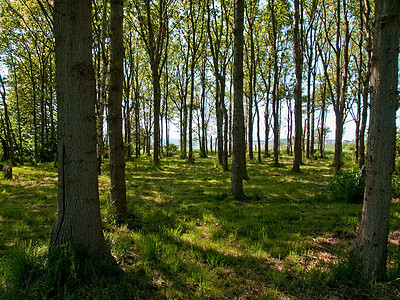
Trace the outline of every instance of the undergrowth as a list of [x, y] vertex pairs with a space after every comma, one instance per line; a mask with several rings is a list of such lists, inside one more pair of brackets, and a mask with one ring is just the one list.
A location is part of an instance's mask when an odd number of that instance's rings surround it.
[[[397, 202], [392, 202], [388, 256], [388, 282], [361, 285], [352, 265], [346, 261], [355, 237], [357, 225], [361, 216], [361, 204], [333, 199], [329, 194], [329, 183], [332, 179], [332, 155], [328, 153], [328, 158], [306, 161], [299, 174], [291, 172], [292, 158], [283, 156], [278, 167], [273, 166], [272, 158], [265, 158], [261, 164], [254, 160], [248, 163], [249, 181], [243, 182], [247, 197], [244, 202], [229, 196], [230, 174], [219, 167], [216, 156], [201, 158], [198, 154], [192, 164], [175, 156], [163, 158], [161, 168], [154, 168], [147, 157], [134, 159], [126, 164], [128, 215], [125, 224], [113, 221], [108, 208], [109, 194], [108, 164], [106, 160], [99, 181], [99, 186], [104, 235], [117, 265], [96, 261], [80, 253], [75, 253], [68, 247], [62, 247], [49, 256], [47, 246], [52, 224], [55, 218], [57, 190], [56, 169], [49, 163], [14, 168], [14, 180], [0, 183], [0, 299], [265, 299], [393, 299], [399, 296], [400, 261], [398, 244], [400, 240], [400, 209]], [[354, 168], [350, 155], [345, 162], [345, 173]]]

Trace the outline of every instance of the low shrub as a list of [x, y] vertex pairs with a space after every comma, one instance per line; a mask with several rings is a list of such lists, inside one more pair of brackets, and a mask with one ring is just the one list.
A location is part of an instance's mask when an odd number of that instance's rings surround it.
[[361, 176], [359, 172], [351, 171], [340, 171], [336, 173], [330, 181], [328, 186], [330, 194], [331, 200], [337, 202], [358, 203], [362, 203], [363, 199], [363, 195], [365, 186], [365, 179]]
[[179, 146], [175, 144], [169, 144], [168, 147], [165, 147], [165, 151], [166, 151], [168, 157], [172, 157], [178, 154], [179, 152]]

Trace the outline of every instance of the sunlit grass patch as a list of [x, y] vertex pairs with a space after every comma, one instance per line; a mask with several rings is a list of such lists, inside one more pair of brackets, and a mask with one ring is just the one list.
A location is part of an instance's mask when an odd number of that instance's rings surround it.
[[[326, 197], [328, 183], [333, 174], [332, 157], [307, 161], [301, 167], [301, 173], [292, 173], [292, 157], [282, 155], [280, 167], [275, 167], [271, 158], [264, 158], [261, 164], [254, 160], [248, 163], [249, 181], [244, 182], [245, 192], [249, 197], [244, 201], [237, 201], [229, 197], [230, 173], [222, 171], [214, 154], [206, 159], [199, 159], [197, 153], [194, 163], [189, 163], [177, 157], [163, 158], [161, 168], [154, 168], [149, 157], [134, 158], [126, 164], [126, 176], [128, 216], [123, 225], [113, 219], [109, 210], [110, 185], [108, 160], [104, 162], [99, 180], [99, 191], [104, 233], [112, 254], [126, 276], [121, 287], [113, 283], [109, 285], [100, 280], [98, 286], [86, 286], [84, 291], [74, 291], [76, 297], [81, 296], [97, 299], [107, 299], [110, 295], [143, 299], [301, 299], [344, 298], [348, 295], [357, 295], [358, 287], [350, 286], [344, 291], [336, 277], [335, 268], [347, 255], [355, 236], [357, 225], [361, 216], [361, 204], [337, 203]], [[36, 166], [16, 167], [14, 181], [0, 182], [0, 258], [8, 254], [22, 242], [33, 240], [39, 246], [47, 245], [56, 210], [57, 189], [56, 180], [57, 171], [50, 163]], [[391, 211], [388, 268], [391, 282], [388, 296], [396, 295], [396, 280], [399, 276], [400, 210], [399, 203], [393, 203]], [[361, 295], [381, 295], [389, 289], [377, 286], [371, 293], [362, 291]], [[353, 165], [348, 157], [344, 168], [352, 169]]]

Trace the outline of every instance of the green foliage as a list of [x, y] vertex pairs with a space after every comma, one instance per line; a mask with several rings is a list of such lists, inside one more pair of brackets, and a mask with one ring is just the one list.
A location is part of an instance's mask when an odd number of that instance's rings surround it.
[[359, 172], [351, 171], [340, 171], [334, 175], [329, 183], [330, 196], [333, 201], [337, 202], [358, 203], [362, 203], [363, 199], [363, 195], [365, 186], [365, 178], [361, 177]]
[[340, 260], [337, 264], [332, 267], [332, 276], [331, 280], [332, 280], [334, 284], [339, 285], [354, 286], [359, 287], [362, 282], [362, 278], [360, 273], [356, 272], [357, 268], [357, 263], [354, 258], [350, 258], [345, 260]]
[[[57, 247], [48, 253], [46, 248], [40, 248], [36, 247], [31, 243], [18, 245], [3, 259], [2, 263], [1, 272], [5, 289], [0, 289], [0, 296], [12, 299], [92, 299], [134, 299], [139, 298], [138, 294], [133, 287], [132, 282], [129, 283], [126, 276], [117, 266], [114, 262], [105, 260], [96, 260], [84, 253], [75, 253], [70, 246], [66, 245]], [[102, 289], [96, 287], [101, 285]]]
[[393, 176], [392, 174], [391, 185], [391, 190], [392, 198], [400, 198], [400, 175], [394, 174]]
[[344, 151], [348, 151], [353, 152], [355, 149], [355, 143], [347, 143], [343, 144], [343, 149]]
[[179, 146], [175, 144], [170, 144], [167, 146], [169, 147], [165, 146], [165, 150], [167, 154], [168, 157], [172, 157], [175, 156], [179, 154]]

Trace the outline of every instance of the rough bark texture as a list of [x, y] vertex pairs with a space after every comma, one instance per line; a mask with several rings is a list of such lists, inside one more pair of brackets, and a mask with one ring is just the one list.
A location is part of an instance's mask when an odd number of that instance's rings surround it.
[[125, 167], [124, 148], [122, 132], [122, 111], [123, 85], [123, 59], [124, 55], [123, 36], [123, 0], [111, 0], [111, 40], [110, 82], [109, 101], [108, 126], [109, 130], [110, 164], [110, 177], [111, 181], [110, 190], [110, 205], [112, 214], [118, 219], [122, 219], [126, 217], [127, 211], [126, 196]]
[[70, 0], [56, 0], [54, 4], [54, 23], [56, 42], [56, 74], [58, 110], [58, 202], [57, 215], [51, 235], [50, 250], [58, 245], [69, 244], [74, 248], [87, 251], [95, 257], [110, 256], [110, 252], [104, 240], [100, 215], [98, 188], [96, 149], [95, 87], [95, 77], [92, 63], [91, 6], [91, 0], [74, 1]]
[[245, 137], [243, 103], [243, 36], [244, 10], [244, 0], [235, 0], [235, 17], [234, 40], [234, 104], [233, 127], [233, 149], [232, 158], [231, 181], [231, 193], [236, 197], [244, 197], [243, 184], [243, 180], [246, 175], [245, 139]]
[[355, 257], [359, 263], [358, 268], [365, 280], [384, 279], [386, 271], [387, 241], [388, 236], [389, 214], [391, 195], [391, 180], [393, 153], [396, 113], [397, 106], [398, 62], [400, 23], [400, 2], [396, 0], [376, 0], [376, 5], [373, 65], [371, 77], [371, 116], [370, 120], [368, 144], [366, 189], [365, 190], [361, 224], [357, 237], [354, 251]]
[[294, 3], [295, 8], [294, 19], [294, 32], [293, 36], [294, 42], [294, 50], [295, 68], [296, 80], [294, 92], [295, 104], [295, 130], [294, 149], [294, 153], [293, 172], [300, 172], [300, 165], [302, 161], [302, 149], [301, 145], [302, 135], [302, 67], [303, 61], [301, 45], [301, 39], [299, 29], [300, 16], [299, 13], [299, 0], [295, 0]]

